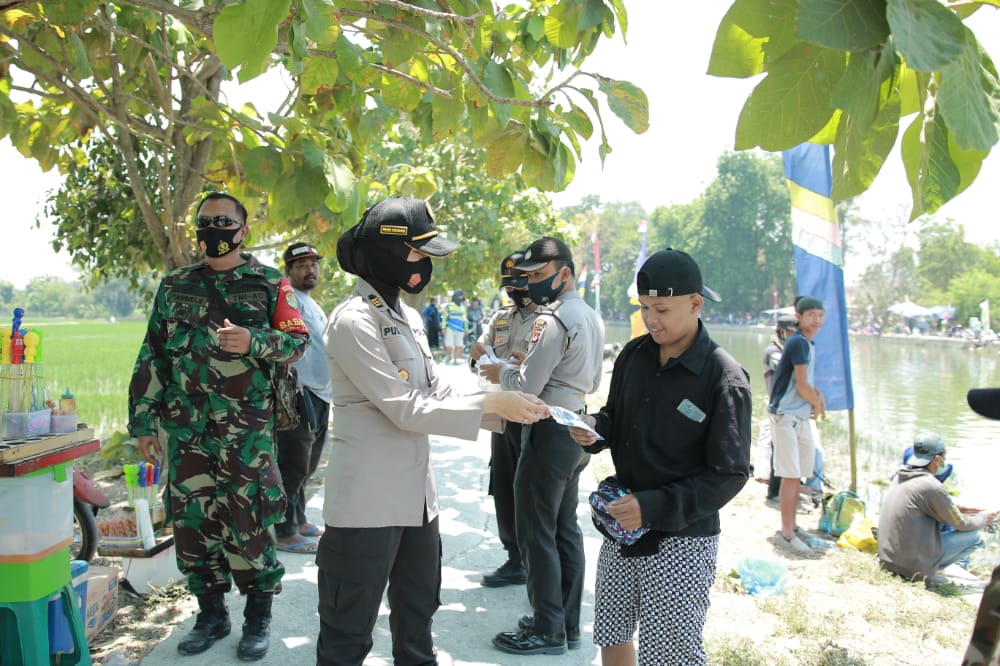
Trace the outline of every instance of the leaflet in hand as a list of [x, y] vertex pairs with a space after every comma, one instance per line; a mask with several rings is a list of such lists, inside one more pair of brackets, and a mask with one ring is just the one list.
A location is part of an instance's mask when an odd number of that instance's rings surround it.
[[562, 407], [549, 405], [549, 408], [552, 418], [557, 422], [568, 427], [578, 427], [594, 434], [599, 441], [604, 439], [601, 435], [584, 421], [580, 415]]
[[505, 362], [496, 356], [494, 349], [489, 345], [484, 344], [483, 346], [485, 351], [476, 362], [478, 366], [500, 364]]

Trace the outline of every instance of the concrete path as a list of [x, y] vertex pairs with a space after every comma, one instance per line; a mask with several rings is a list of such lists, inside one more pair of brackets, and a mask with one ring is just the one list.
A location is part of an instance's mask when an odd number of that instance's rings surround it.
[[[476, 442], [440, 437], [433, 438], [433, 461], [440, 500], [443, 561], [442, 605], [434, 617], [434, 631], [439, 663], [443, 666], [519, 665], [529, 661], [580, 665], [600, 663], [598, 652], [592, 641], [593, 599], [596, 561], [602, 538], [591, 523], [587, 495], [597, 486], [590, 465], [580, 479], [579, 522], [584, 533], [587, 556], [586, 585], [583, 602], [583, 647], [560, 657], [527, 657], [504, 654], [493, 647], [490, 640], [497, 632], [515, 630], [518, 617], [531, 612], [524, 586], [490, 589], [479, 585], [481, 572], [493, 570], [505, 560], [505, 554], [498, 539], [492, 498], [487, 494], [490, 433], [482, 432]], [[312, 555], [279, 553], [286, 568], [282, 592], [274, 599], [272, 627], [272, 644], [264, 664], [302, 666], [315, 663], [315, 644], [319, 626], [317, 607], [317, 569]], [[235, 591], [227, 599], [233, 622], [233, 633], [202, 655], [180, 658], [175, 647], [194, 624], [194, 616], [178, 619], [167, 637], [142, 662], [143, 666], [223, 666], [243, 663], [236, 658], [244, 601]], [[393, 664], [387, 606], [383, 602], [374, 634], [374, 645], [365, 666], [388, 666]], [[476, 379], [464, 366], [441, 365], [440, 370], [454, 383], [475, 391]], [[311, 521], [322, 525], [322, 490], [309, 501], [307, 512]]]

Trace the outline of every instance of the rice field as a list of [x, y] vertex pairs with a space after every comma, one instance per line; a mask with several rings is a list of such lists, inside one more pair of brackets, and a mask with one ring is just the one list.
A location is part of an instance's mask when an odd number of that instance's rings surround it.
[[126, 431], [128, 401], [127, 392], [135, 359], [145, 332], [146, 321], [50, 320], [33, 321], [25, 320], [22, 325], [42, 332], [41, 370], [45, 389], [55, 401], [68, 388], [76, 398], [79, 421], [95, 429], [95, 436], [104, 440], [117, 431]]

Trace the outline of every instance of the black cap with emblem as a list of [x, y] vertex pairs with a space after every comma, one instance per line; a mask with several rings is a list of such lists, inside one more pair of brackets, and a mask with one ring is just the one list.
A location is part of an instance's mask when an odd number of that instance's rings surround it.
[[521, 289], [526, 288], [528, 277], [521, 269], [515, 268], [518, 264], [524, 261], [525, 253], [522, 251], [516, 251], [503, 258], [500, 265], [501, 273], [501, 286]]
[[449, 255], [459, 247], [458, 243], [441, 237], [436, 227], [427, 202], [421, 199], [407, 198], [388, 198], [377, 203], [366, 211], [358, 225], [354, 229], [355, 240], [381, 242], [398, 240], [407, 246], [432, 256], [441, 257]]
[[572, 255], [570, 249], [562, 240], [552, 237], [542, 237], [532, 243], [525, 252], [523, 261], [515, 266], [518, 270], [528, 272], [538, 270], [551, 261], [565, 261], [574, 273]]
[[699, 293], [704, 297], [716, 302], [722, 302], [718, 293], [703, 284], [700, 268], [690, 255], [683, 251], [668, 248], [651, 254], [636, 274], [637, 295], [668, 297]]

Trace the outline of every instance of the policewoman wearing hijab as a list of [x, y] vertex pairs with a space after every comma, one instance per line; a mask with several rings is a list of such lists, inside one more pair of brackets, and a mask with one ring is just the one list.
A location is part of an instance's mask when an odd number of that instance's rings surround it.
[[333, 389], [333, 425], [323, 512], [326, 528], [317, 553], [320, 627], [317, 649], [318, 665], [361, 665], [372, 646], [372, 632], [387, 583], [394, 663], [401, 666], [437, 664], [432, 637], [432, 617], [439, 604], [441, 561], [437, 495], [430, 457], [431, 434], [475, 440], [481, 427], [500, 429], [502, 419], [529, 424], [548, 416], [548, 407], [537, 397], [514, 391], [460, 395], [438, 377], [426, 337], [421, 314], [401, 300], [399, 292], [420, 293], [432, 278], [432, 257], [447, 257], [459, 244], [439, 236], [426, 201], [409, 198], [388, 198], [374, 205], [338, 240], [337, 257], [342, 269], [358, 276], [353, 292], [331, 312], [325, 335], [325, 348]]

